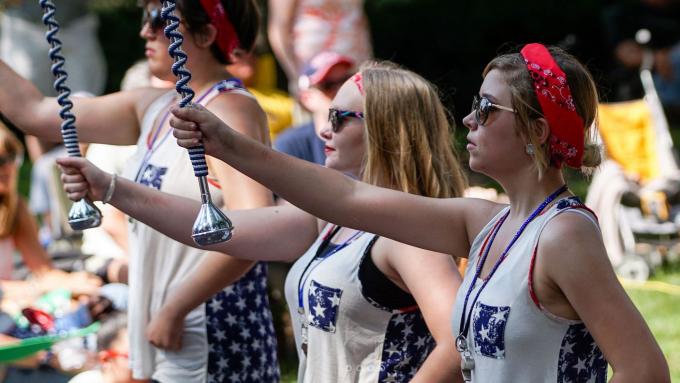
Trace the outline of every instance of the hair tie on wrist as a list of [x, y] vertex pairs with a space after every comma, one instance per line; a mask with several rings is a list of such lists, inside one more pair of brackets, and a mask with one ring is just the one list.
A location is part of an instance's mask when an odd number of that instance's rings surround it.
[[108, 204], [112, 198], [115, 191], [115, 190], [117, 175], [114, 173], [111, 178], [108, 188], [102, 201], [103, 204]]

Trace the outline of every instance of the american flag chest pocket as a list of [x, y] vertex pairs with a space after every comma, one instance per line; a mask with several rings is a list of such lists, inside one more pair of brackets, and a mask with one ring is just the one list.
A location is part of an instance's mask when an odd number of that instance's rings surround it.
[[307, 295], [308, 299], [308, 307], [309, 315], [308, 320], [310, 325], [327, 332], [334, 333], [336, 330], [336, 324], [342, 292], [342, 289], [326, 286], [312, 279]]
[[145, 168], [141, 172], [139, 176], [139, 183], [146, 186], [161, 190], [163, 179], [168, 169], [167, 167], [162, 167], [151, 164], [146, 164]]
[[478, 354], [497, 359], [504, 359], [505, 355], [505, 330], [510, 311], [510, 306], [491, 306], [478, 302], [475, 306], [473, 314], [474, 346], [476, 354]]

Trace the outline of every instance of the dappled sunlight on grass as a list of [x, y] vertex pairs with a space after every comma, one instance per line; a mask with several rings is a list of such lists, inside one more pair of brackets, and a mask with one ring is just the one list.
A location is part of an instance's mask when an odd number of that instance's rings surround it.
[[[672, 381], [680, 381], [680, 296], [656, 291], [633, 288], [627, 288], [627, 292], [644, 317], [661, 347], [670, 367]], [[680, 271], [676, 266], [673, 270], [668, 270], [657, 272], [652, 279], [653, 280], [680, 286]]]

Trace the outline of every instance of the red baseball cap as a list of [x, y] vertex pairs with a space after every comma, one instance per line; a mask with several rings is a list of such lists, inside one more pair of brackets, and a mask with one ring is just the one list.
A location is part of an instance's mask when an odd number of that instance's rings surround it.
[[316, 55], [306, 63], [299, 78], [299, 89], [307, 89], [322, 82], [334, 66], [344, 64], [350, 67], [354, 66], [354, 61], [352, 58], [330, 51], [324, 51]]

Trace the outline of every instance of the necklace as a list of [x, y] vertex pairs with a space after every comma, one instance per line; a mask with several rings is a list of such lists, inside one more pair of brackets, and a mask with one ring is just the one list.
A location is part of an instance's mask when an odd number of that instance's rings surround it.
[[482, 270], [493, 243], [501, 227], [509, 215], [509, 211], [500, 219], [493, 229], [482, 256], [479, 261], [476, 271], [465, 297], [460, 323], [459, 334], [456, 340], [456, 347], [462, 358], [461, 370], [464, 380], [467, 382], [471, 381], [472, 371], [475, 366], [474, 359], [468, 345], [466, 334], [468, 333], [471, 322], [473, 309], [481, 293], [493, 276], [507, 255], [514, 244], [519, 238], [527, 226], [531, 222], [552, 202], [561, 194], [568, 190], [567, 185], [562, 185], [545, 199], [527, 218], [522, 224], [492, 268], [488, 275], [484, 280], [482, 285], [470, 304], [470, 309], [466, 316], [466, 311], [469, 299], [478, 278]]
[[342, 227], [336, 225], [324, 238], [317, 250], [314, 256], [305, 267], [302, 272], [298, 284], [298, 312], [301, 324], [301, 347], [303, 352], [307, 355], [308, 335], [308, 324], [304, 306], [304, 287], [313, 270], [320, 265], [323, 261], [327, 259], [352, 243], [357, 238], [365, 232], [359, 231], [354, 233], [345, 241], [341, 244], [331, 246], [330, 241], [339, 231]]

